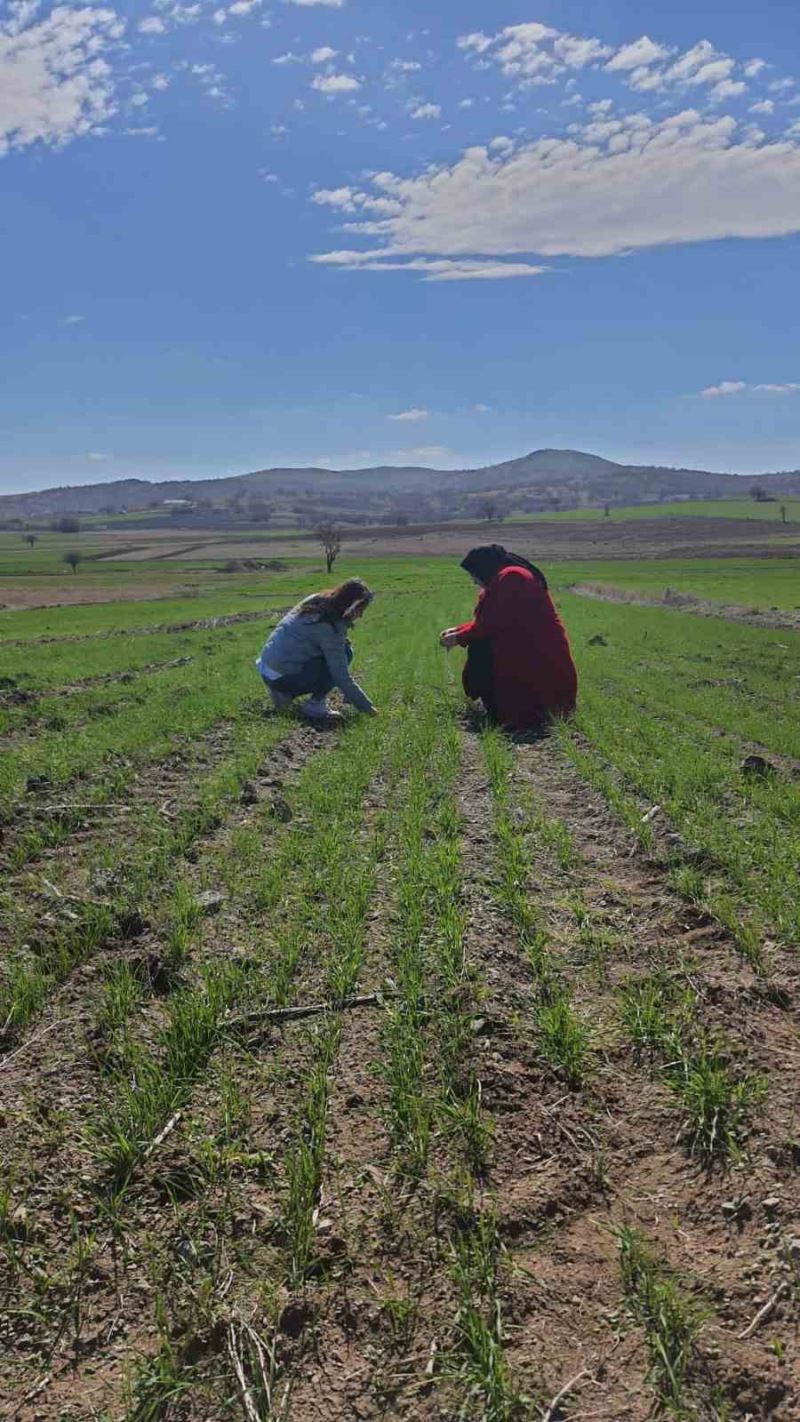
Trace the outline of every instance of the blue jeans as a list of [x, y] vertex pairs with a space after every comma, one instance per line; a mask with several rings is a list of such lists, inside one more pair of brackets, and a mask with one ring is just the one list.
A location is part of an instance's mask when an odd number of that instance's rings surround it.
[[[315, 699], [325, 697], [333, 688], [334, 682], [324, 657], [310, 659], [299, 671], [284, 675], [277, 679], [269, 680], [262, 676], [266, 686], [277, 692], [287, 695], [293, 698], [308, 694]], [[348, 642], [347, 649], [348, 664], [352, 659], [352, 648]]]

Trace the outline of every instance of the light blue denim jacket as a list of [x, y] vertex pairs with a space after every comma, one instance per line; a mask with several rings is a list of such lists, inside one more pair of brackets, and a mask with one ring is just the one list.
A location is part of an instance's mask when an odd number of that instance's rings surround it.
[[333, 624], [321, 621], [314, 615], [301, 615], [303, 606], [301, 601], [277, 625], [265, 644], [256, 663], [257, 670], [268, 680], [272, 679], [269, 674], [282, 676], [299, 672], [309, 661], [320, 657], [324, 658], [334, 682], [346, 701], [361, 711], [370, 712], [374, 710], [373, 704], [350, 674], [348, 660], [347, 624], [343, 621]]

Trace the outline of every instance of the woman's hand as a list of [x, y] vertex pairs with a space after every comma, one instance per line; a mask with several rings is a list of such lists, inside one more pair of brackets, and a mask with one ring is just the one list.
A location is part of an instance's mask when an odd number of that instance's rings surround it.
[[440, 634], [439, 641], [440, 646], [448, 650], [452, 648], [458, 644], [458, 629], [454, 627], [445, 630]]

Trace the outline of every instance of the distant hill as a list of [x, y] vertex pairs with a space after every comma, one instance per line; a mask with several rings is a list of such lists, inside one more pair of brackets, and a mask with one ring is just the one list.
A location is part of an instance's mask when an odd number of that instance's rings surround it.
[[542, 449], [503, 463], [472, 469], [440, 471], [422, 467], [379, 466], [355, 470], [331, 470], [320, 468], [274, 468], [212, 479], [156, 482], [134, 479], [82, 486], [52, 488], [38, 492], [0, 496], [0, 524], [16, 519], [35, 520], [59, 516], [159, 509], [166, 513], [183, 499], [207, 513], [259, 500], [306, 504], [311, 512], [325, 511], [361, 519], [406, 509], [413, 518], [424, 504], [424, 515], [455, 516], [475, 507], [476, 499], [493, 495], [521, 511], [606, 503], [644, 504], [677, 498], [708, 498], [738, 496], [755, 484], [769, 494], [800, 492], [800, 470], [749, 477], [689, 469], [622, 465], [581, 451]]

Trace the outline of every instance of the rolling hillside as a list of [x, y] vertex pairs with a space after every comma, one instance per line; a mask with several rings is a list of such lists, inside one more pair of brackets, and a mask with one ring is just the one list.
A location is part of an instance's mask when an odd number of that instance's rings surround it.
[[0, 496], [0, 522], [75, 514], [114, 513], [132, 509], [160, 508], [166, 501], [186, 500], [215, 507], [259, 499], [305, 500], [331, 510], [376, 514], [404, 501], [432, 500], [440, 517], [457, 512], [477, 496], [495, 494], [535, 508], [570, 507], [607, 501], [631, 504], [654, 502], [672, 498], [712, 498], [739, 497], [755, 483], [771, 494], [800, 492], [800, 470], [749, 477], [698, 470], [623, 465], [580, 451], [542, 449], [510, 461], [481, 468], [443, 471], [420, 467], [381, 466], [355, 470], [331, 470], [319, 468], [276, 468], [207, 480], [153, 482], [135, 479], [75, 487], [56, 487], [38, 492]]

